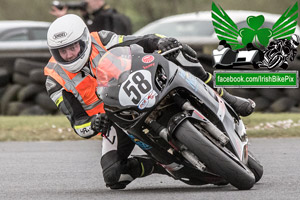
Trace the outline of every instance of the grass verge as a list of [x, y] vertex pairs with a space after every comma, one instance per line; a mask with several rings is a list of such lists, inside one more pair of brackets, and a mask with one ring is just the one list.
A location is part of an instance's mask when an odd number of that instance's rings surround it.
[[300, 114], [298, 113], [255, 113], [251, 115], [251, 116], [243, 118], [244, 123], [246, 127], [248, 136], [251, 137], [300, 137]]
[[71, 127], [69, 122], [65, 116], [61, 115], [62, 116], [0, 116], [0, 141], [44, 141], [51, 140], [49, 141], [70, 140], [77, 140], [82, 138], [75, 134], [75, 133]]
[[[66, 117], [61, 115], [62, 116], [0, 116], [0, 141], [44, 141], [75, 140], [79, 140], [83, 138], [77, 136], [71, 127], [69, 122]], [[255, 113], [250, 116], [243, 119], [249, 137], [300, 137], [300, 113], [282, 113], [278, 114], [270, 113]], [[99, 136], [93, 138], [98, 139], [101, 137]]]

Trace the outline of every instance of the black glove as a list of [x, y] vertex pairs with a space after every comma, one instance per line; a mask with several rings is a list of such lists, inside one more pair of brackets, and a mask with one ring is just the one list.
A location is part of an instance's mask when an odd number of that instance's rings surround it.
[[111, 125], [111, 121], [110, 121], [105, 113], [101, 113], [101, 114], [94, 115], [91, 122], [91, 126], [92, 130], [93, 130], [98, 133], [100, 132], [103, 134], [101, 134], [102, 136], [107, 134], [107, 133], [110, 129]]
[[157, 43], [158, 50], [162, 50], [160, 51], [164, 52], [174, 48], [181, 46], [181, 43], [177, 40], [174, 38], [168, 38], [167, 37], [159, 39], [158, 44]]
[[188, 45], [187, 44], [183, 44], [182, 47], [183, 47], [182, 50], [184, 57], [189, 61], [194, 63], [198, 63], [199, 62], [197, 56], [197, 52]]

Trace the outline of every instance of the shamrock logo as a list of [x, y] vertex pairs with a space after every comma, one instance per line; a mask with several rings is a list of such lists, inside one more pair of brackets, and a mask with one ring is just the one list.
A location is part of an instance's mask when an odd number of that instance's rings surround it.
[[[272, 36], [272, 30], [268, 28], [259, 28], [263, 25], [264, 21], [264, 16], [262, 15], [258, 15], [260, 16], [249, 16], [247, 19], [247, 23], [250, 28], [243, 28], [239, 30], [239, 33], [242, 39], [242, 43], [245, 45], [254, 41], [258, 47], [260, 42], [261, 45], [266, 46], [269, 44], [269, 41]], [[257, 39], [259, 42], [258, 44]]]
[[[221, 7], [212, 2], [212, 22], [219, 40], [224, 40], [234, 49], [239, 49], [245, 47], [249, 43], [254, 43], [258, 47], [264, 46], [264, 47], [268, 46], [270, 39], [290, 39], [291, 36], [295, 31], [297, 23], [296, 19], [298, 18], [298, 3], [296, 2], [293, 6], [288, 8], [274, 24], [272, 29], [266, 28], [261, 28], [265, 20], [263, 15], [255, 16], [251, 16], [247, 17], [246, 21], [249, 27], [250, 28], [243, 28], [239, 29], [235, 23]], [[242, 40], [242, 44], [238, 41], [240, 36]]]

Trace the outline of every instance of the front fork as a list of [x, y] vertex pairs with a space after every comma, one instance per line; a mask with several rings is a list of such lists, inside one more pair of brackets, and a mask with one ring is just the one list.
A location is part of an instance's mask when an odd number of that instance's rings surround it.
[[220, 145], [224, 147], [228, 143], [230, 139], [202, 114], [201, 112], [194, 108], [192, 104], [188, 100], [184, 99], [179, 95], [175, 92], [171, 95], [174, 101], [184, 112], [179, 113], [172, 117], [171, 121], [167, 128], [158, 123], [156, 120], [149, 117], [144, 122], [149, 125], [156, 133], [173, 147], [177, 151], [188, 161], [194, 166], [201, 171], [205, 171], [206, 167], [198, 158], [195, 154], [188, 150], [189, 149], [172, 137], [172, 134], [175, 130], [183, 121], [187, 119], [191, 119], [195, 121], [209, 134], [218, 141]]
[[173, 133], [177, 126], [184, 120], [188, 118], [193, 118], [199, 121], [201, 125], [219, 141], [220, 141], [221, 145], [225, 146], [228, 142], [229, 138], [224, 134], [191, 105], [188, 101], [181, 98], [178, 94], [174, 93], [172, 96], [177, 105], [183, 110], [183, 112], [175, 115], [172, 119], [172, 121], [168, 128], [161, 125], [156, 120], [149, 117], [144, 122], [149, 125], [157, 134], [167, 142], [186, 159], [190, 163], [203, 173], [206, 168], [205, 166], [198, 158], [195, 154], [188, 150], [189, 149], [172, 137], [171, 133]]
[[[199, 111], [193, 107], [193, 106], [188, 100], [184, 99], [179, 95], [177, 93], [173, 93], [173, 98], [176, 103], [184, 110], [183, 115], [184, 115], [180, 121], [181, 123], [184, 119], [189, 118], [194, 120], [203, 128], [213, 137], [223, 146], [224, 146], [229, 142], [229, 138], [218, 128], [209, 120]], [[171, 125], [169, 129], [171, 128], [170, 132], [174, 132], [179, 123], [175, 123]], [[174, 120], [178, 122], [178, 119]]]
[[[222, 148], [226, 146], [226, 144], [230, 142], [230, 138], [209, 120], [199, 111], [193, 107], [193, 106], [188, 100], [184, 99], [179, 95], [177, 93], [173, 93], [173, 97], [175, 101], [184, 111], [184, 113], [187, 113], [187, 117], [184, 117], [180, 122], [187, 118], [196, 121], [195, 126], [199, 126], [199, 128], [203, 128], [209, 136], [211, 136], [215, 139], [214, 143]], [[238, 149], [242, 149], [242, 151], [236, 151], [236, 154], [241, 161], [245, 164], [247, 163], [248, 153], [248, 145], [244, 145], [240, 146], [238, 142], [232, 145], [240, 147], [235, 147]], [[173, 133], [176, 128], [180, 123], [175, 123], [171, 130], [169, 126], [169, 133]], [[244, 135], [239, 135], [240, 139], [244, 140], [247, 140], [245, 133]], [[244, 131], [238, 130], [237, 131], [238, 133], [243, 132], [244, 134]], [[240, 129], [244, 129], [244, 126], [239, 126]], [[247, 143], [247, 141], [242, 142], [245, 143]]]

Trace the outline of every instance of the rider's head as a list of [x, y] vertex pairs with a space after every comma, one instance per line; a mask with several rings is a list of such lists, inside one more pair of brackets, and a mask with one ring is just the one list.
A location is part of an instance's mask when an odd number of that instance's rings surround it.
[[47, 35], [47, 40], [49, 49], [52, 55], [59, 64], [64, 68], [69, 71], [73, 73], [77, 72], [82, 69], [85, 64], [88, 60], [90, 54], [91, 48], [91, 38], [87, 26], [79, 16], [72, 14], [68, 14], [56, 19], [50, 26]]

